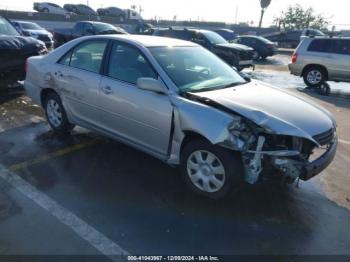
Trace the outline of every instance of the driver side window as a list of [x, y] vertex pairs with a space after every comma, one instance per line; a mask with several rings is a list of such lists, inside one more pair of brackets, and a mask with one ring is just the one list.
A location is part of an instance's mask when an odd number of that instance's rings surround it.
[[126, 82], [133, 84], [136, 84], [138, 78], [147, 77], [157, 79], [158, 77], [151, 65], [149, 63], [140, 51], [133, 47], [129, 45], [115, 42], [112, 47], [108, 69], [107, 76]]

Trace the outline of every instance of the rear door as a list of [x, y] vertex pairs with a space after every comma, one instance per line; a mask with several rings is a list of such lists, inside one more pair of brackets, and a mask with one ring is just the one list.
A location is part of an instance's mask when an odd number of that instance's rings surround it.
[[335, 70], [334, 71], [334, 75], [337, 79], [346, 81], [350, 81], [350, 40], [346, 39], [336, 39], [335, 41], [334, 39], [333, 52], [333, 61], [335, 62], [334, 66]]
[[167, 95], [139, 89], [136, 85], [137, 79], [143, 77], [158, 78], [158, 75], [146, 58], [138, 49], [131, 45], [115, 41], [111, 49], [109, 61], [106, 76], [102, 77], [101, 86], [100, 104], [102, 111], [100, 116], [103, 128], [114, 135], [121, 137], [125, 140], [153, 152], [158, 156], [163, 157], [167, 155], [172, 119], [172, 106]]
[[69, 110], [76, 120], [80, 122], [86, 122], [91, 124], [95, 124], [99, 122], [98, 100], [101, 77], [100, 71], [104, 55], [108, 42], [107, 40], [88, 40], [90, 41], [85, 41], [77, 46], [60, 59], [54, 66], [54, 78], [55, 84], [59, 90], [65, 107]]
[[337, 63], [334, 59], [332, 52], [333, 46], [333, 41], [330, 39], [313, 39], [310, 43], [307, 49], [307, 51], [305, 57], [305, 64], [316, 64], [320, 65], [325, 66], [328, 72], [330, 78], [333, 78], [337, 76], [337, 67], [338, 67]]

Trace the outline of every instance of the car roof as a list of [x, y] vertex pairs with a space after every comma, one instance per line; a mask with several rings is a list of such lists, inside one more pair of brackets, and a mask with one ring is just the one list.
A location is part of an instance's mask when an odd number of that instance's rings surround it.
[[198, 45], [192, 42], [177, 39], [173, 38], [155, 36], [143, 35], [133, 35], [129, 34], [131, 35], [105, 35], [93, 36], [89, 38], [103, 38], [119, 40], [123, 40], [133, 42], [145, 47], [163, 47], [170, 46], [198, 46]]

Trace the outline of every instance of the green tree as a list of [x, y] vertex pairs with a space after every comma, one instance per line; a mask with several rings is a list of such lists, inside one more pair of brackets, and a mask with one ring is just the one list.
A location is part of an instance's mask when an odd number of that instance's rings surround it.
[[267, 8], [271, 3], [271, 0], [259, 0], [260, 2], [261, 10], [261, 14], [259, 24], [259, 28], [261, 28], [264, 15]]
[[305, 10], [301, 5], [297, 4], [296, 5], [288, 7], [286, 11], [282, 13], [281, 17], [275, 19], [275, 23], [281, 27], [286, 30], [301, 30], [305, 28], [325, 29], [330, 23], [328, 19], [321, 14], [316, 14], [314, 9], [310, 7]]

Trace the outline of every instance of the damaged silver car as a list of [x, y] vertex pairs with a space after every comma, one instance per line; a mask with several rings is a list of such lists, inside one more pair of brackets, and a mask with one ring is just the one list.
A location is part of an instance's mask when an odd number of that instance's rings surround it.
[[45, 110], [49, 124], [58, 133], [67, 134], [77, 125], [93, 130], [128, 144], [156, 157], [173, 166], [179, 166], [186, 182], [193, 191], [215, 199], [223, 197], [243, 181], [252, 184], [267, 178], [281, 179], [290, 182], [300, 179], [307, 180], [318, 174], [328, 166], [335, 156], [337, 145], [336, 124], [332, 116], [324, 109], [309, 101], [272, 86], [243, 77], [221, 59], [205, 49], [191, 42], [151, 36], [117, 35], [83, 37], [70, 42], [43, 57], [33, 57], [28, 60], [25, 87], [28, 94], [35, 102], [42, 105]]

